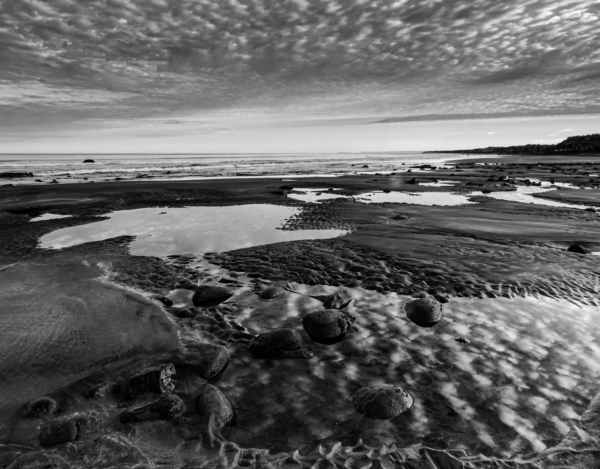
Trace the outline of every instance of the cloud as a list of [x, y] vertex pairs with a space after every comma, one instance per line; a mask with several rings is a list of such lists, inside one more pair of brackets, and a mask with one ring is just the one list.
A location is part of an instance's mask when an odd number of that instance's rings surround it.
[[[258, 0], [19, 0], [0, 3], [0, 87], [10, 98], [0, 96], [0, 104], [34, 121], [50, 114], [66, 121], [84, 116], [101, 118], [219, 112], [246, 108], [265, 113], [392, 116], [411, 119], [523, 115], [539, 115], [596, 112], [599, 107], [600, 45], [596, 30], [600, 10], [597, 6], [570, 0], [509, 0], [502, 2], [423, 0], [404, 1]], [[86, 102], [86, 110], [75, 108]]]

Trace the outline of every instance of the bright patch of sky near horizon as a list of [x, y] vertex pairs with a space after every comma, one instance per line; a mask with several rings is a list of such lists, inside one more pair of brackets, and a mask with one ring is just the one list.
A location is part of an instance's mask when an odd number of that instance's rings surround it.
[[307, 152], [425, 150], [538, 142], [555, 143], [570, 135], [596, 132], [600, 113], [600, 38], [596, 32], [600, 11], [600, 2], [579, 0], [380, 0], [369, 1], [293, 0], [8, 0], [0, 3], [0, 152]]

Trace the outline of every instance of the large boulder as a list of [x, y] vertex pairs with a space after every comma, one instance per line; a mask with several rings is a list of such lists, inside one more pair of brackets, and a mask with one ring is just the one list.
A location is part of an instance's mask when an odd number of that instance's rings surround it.
[[328, 309], [326, 310], [312, 312], [303, 317], [302, 322], [304, 328], [310, 337], [316, 342], [326, 344], [332, 344], [341, 341], [355, 319], [353, 316], [349, 314], [336, 309]]
[[199, 376], [205, 380], [209, 380], [214, 378], [225, 369], [229, 362], [230, 358], [230, 354], [226, 347], [220, 345], [203, 343], [194, 343], [186, 346], [184, 350], [173, 355], [169, 360], [178, 368], [190, 368], [196, 371]]
[[570, 246], [569, 246], [567, 250], [568, 252], [572, 252], [582, 254], [590, 254], [590, 251], [586, 248], [584, 247], [580, 244], [574, 244]]
[[427, 297], [415, 299], [407, 303], [404, 307], [407, 317], [414, 323], [422, 327], [431, 327], [437, 324], [442, 319], [442, 305], [432, 297], [428, 296]]
[[192, 299], [194, 306], [199, 307], [206, 307], [215, 306], [225, 301], [234, 295], [234, 291], [225, 287], [214, 285], [202, 285], [197, 287]]
[[371, 419], [381, 419], [385, 420], [393, 418], [411, 409], [414, 403], [414, 399], [411, 394], [396, 385], [384, 384], [374, 384], [360, 389], [353, 395], [353, 403], [356, 410]]
[[132, 398], [138, 395], [150, 392], [153, 393], [168, 393], [174, 390], [176, 383], [176, 373], [174, 365], [170, 363], [154, 366], [150, 366], [143, 369], [131, 377], [128, 381], [125, 394], [127, 398]]

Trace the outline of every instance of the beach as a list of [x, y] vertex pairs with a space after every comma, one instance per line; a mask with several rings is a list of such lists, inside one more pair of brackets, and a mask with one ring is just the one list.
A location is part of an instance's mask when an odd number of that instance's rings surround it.
[[[410, 154], [301, 158], [225, 158], [228, 164], [205, 160], [190, 170], [190, 160], [178, 157], [177, 164], [113, 165], [96, 157], [85, 175], [81, 159], [38, 175], [4, 179], [0, 191], [0, 270], [1, 281], [0, 334], [4, 357], [0, 373], [0, 467], [25, 467], [18, 460], [61, 467], [411, 467], [589, 467], [598, 451], [597, 395], [600, 364], [599, 289], [600, 218], [596, 211], [600, 182], [600, 163], [592, 156], [466, 157]], [[362, 388], [381, 384], [395, 385], [409, 393], [414, 404], [392, 418], [370, 418], [354, 398]], [[345, 325], [333, 342], [316, 340], [304, 318], [323, 309], [337, 311]], [[163, 373], [169, 363], [176, 372], [176, 383], [167, 391], [147, 388], [131, 397], [131, 379], [150, 367]], [[258, 335], [286, 329], [301, 344], [256, 353]], [[439, 306], [440, 318], [425, 327], [409, 317], [410, 303], [427, 298]], [[40, 445], [39, 433], [53, 424], [72, 425], [73, 431], [51, 450]], [[138, 409], [168, 394], [184, 407], [175, 415]], [[223, 294], [203, 303], [196, 296], [204, 285]], [[345, 291], [351, 302], [327, 308], [330, 296]], [[90, 387], [112, 382], [111, 392], [90, 393]], [[12, 171], [23, 171], [29, 166], [10, 163]]]

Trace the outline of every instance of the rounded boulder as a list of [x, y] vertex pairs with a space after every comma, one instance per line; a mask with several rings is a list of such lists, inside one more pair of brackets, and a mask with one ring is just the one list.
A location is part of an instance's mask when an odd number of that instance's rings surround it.
[[353, 395], [353, 403], [356, 411], [362, 413], [368, 418], [385, 420], [393, 418], [411, 409], [414, 403], [414, 399], [411, 394], [396, 385], [384, 384], [374, 384], [360, 389]]
[[407, 303], [404, 307], [404, 309], [409, 320], [421, 327], [431, 327], [437, 324], [442, 319], [442, 305], [432, 297], [428, 297], [424, 298], [418, 298]]

